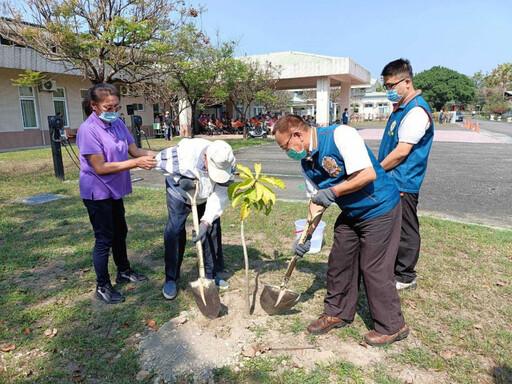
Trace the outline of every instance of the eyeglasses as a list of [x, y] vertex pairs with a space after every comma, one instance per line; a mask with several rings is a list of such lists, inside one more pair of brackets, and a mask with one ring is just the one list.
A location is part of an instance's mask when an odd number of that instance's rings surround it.
[[99, 109], [105, 112], [119, 112], [117, 111], [121, 110], [121, 106], [117, 105], [118, 106], [101, 106], [97, 104], [96, 104]]
[[390, 90], [394, 88], [397, 85], [407, 79], [408, 78], [404, 78], [398, 81], [399, 82], [383, 84], [383, 88], [386, 90]]
[[288, 149], [288, 145], [290, 141], [293, 137], [294, 136], [294, 132], [292, 132], [292, 133], [288, 140], [284, 146], [281, 146], [281, 149], [285, 151], [289, 150]]
[[121, 108], [121, 106], [117, 106], [113, 107], [114, 106], [111, 106], [107, 107], [102, 107], [100, 108], [105, 110], [105, 112], [118, 112]]

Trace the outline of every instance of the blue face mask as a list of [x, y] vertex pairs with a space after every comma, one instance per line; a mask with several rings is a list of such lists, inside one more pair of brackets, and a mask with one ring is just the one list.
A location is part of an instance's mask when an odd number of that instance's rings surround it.
[[104, 112], [102, 111], [100, 115], [98, 117], [103, 121], [107, 123], [113, 123], [117, 120], [119, 116], [119, 112]]
[[301, 160], [307, 157], [307, 152], [304, 148], [304, 146], [302, 143], [303, 147], [302, 151], [299, 152], [292, 148], [289, 149], [286, 153], [288, 157], [294, 160]]
[[393, 102], [398, 102], [402, 97], [403, 96], [399, 95], [396, 89], [392, 89], [394, 90], [387, 90], [386, 92], [387, 99]]

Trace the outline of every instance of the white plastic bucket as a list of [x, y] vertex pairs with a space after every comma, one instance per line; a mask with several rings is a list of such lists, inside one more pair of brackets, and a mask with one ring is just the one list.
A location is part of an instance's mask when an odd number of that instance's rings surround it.
[[[323, 238], [323, 234], [326, 223], [321, 220], [312, 235], [310, 251], [306, 253], [317, 253], [321, 250]], [[306, 219], [303, 219], [295, 221], [295, 226], [296, 230], [295, 231], [297, 239], [301, 236], [303, 230], [306, 224]]]

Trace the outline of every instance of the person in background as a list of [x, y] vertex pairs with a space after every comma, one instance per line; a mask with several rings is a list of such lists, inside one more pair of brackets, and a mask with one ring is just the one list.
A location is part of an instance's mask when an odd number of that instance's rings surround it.
[[348, 125], [349, 119], [348, 110], [349, 109], [345, 108], [343, 113], [342, 116], [342, 124], [347, 125]]
[[170, 115], [170, 111], [166, 111], [165, 114], [163, 121], [164, 129], [164, 139], [167, 140], [171, 140], [172, 138], [173, 132], [173, 120]]
[[107, 304], [116, 304], [124, 301], [125, 297], [112, 286], [108, 270], [108, 261], [110, 249], [117, 268], [116, 283], [136, 282], [145, 281], [147, 277], [134, 271], [131, 266], [127, 256], [126, 242], [127, 228], [123, 198], [132, 192], [131, 180], [129, 170], [138, 167], [149, 170], [156, 166], [155, 152], [135, 147], [133, 138], [123, 122], [118, 117], [120, 108], [118, 91], [113, 85], [100, 83], [89, 89], [83, 104], [88, 117], [80, 127], [77, 134], [77, 145], [80, 151], [80, 161], [81, 167], [79, 179], [80, 196], [88, 212], [95, 236], [95, 243], [93, 253], [93, 261], [97, 279], [95, 296]]
[[228, 283], [216, 274], [224, 270], [224, 258], [223, 253], [220, 217], [228, 201], [227, 189], [231, 183], [236, 161], [231, 146], [222, 140], [211, 141], [199, 138], [183, 139], [176, 145], [160, 152], [156, 157], [158, 163], [157, 167], [168, 174], [166, 181], [168, 219], [164, 234], [165, 254], [165, 281], [162, 291], [165, 298], [172, 301], [177, 295], [177, 282], [180, 276], [180, 270], [184, 254], [186, 241], [185, 222], [191, 211], [191, 203], [188, 199], [186, 191], [192, 193], [195, 188], [195, 180], [199, 182], [198, 202], [198, 213], [200, 220], [200, 230], [193, 239], [194, 242], [201, 241], [203, 248], [203, 254], [206, 278], [215, 280], [215, 284], [220, 288], [228, 288]]
[[413, 73], [410, 61], [403, 59], [399, 59], [387, 64], [382, 71], [383, 83], [388, 99], [394, 103], [393, 110], [388, 120], [380, 146], [378, 159], [382, 167], [394, 180], [400, 192], [402, 207], [402, 222], [400, 243], [395, 264], [396, 289], [413, 289], [417, 287], [415, 267], [418, 261], [421, 243], [419, 221], [417, 215], [417, 208], [419, 193], [427, 168], [428, 158], [434, 136], [434, 124], [430, 108], [419, 90], [415, 90], [413, 84]]

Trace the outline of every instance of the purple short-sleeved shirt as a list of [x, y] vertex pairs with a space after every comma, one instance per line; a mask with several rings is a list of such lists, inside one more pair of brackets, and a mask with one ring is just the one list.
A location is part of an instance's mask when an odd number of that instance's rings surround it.
[[105, 162], [121, 162], [129, 159], [128, 146], [135, 142], [129, 131], [121, 119], [118, 119], [111, 125], [104, 122], [93, 112], [79, 128], [76, 141], [80, 152], [80, 159], [81, 167], [79, 180], [80, 194], [81, 198], [92, 200], [101, 200], [110, 198], [119, 199], [132, 192], [131, 180], [129, 170], [107, 175], [98, 175], [86, 157], [86, 155], [101, 154], [104, 156]]

